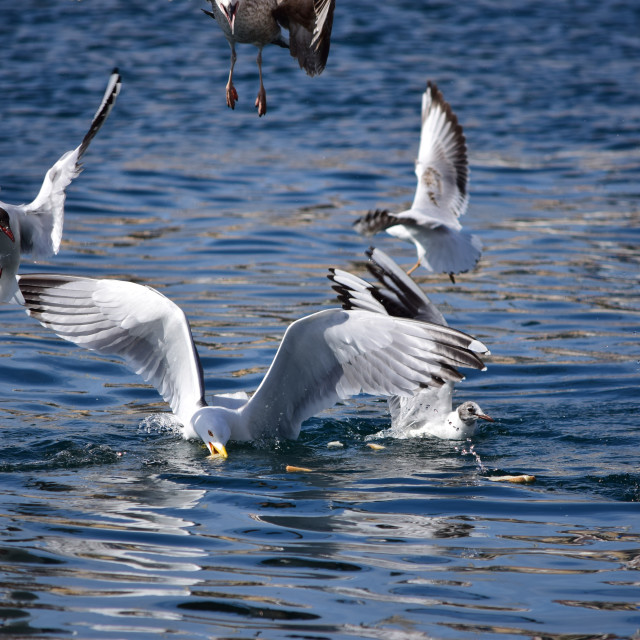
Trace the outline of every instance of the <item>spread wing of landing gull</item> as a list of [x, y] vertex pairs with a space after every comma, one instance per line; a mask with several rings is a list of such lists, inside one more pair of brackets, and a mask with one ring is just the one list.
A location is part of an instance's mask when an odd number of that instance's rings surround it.
[[[266, 91], [263, 84], [262, 65], [262, 49], [270, 43], [290, 50], [291, 56], [297, 59], [301, 68], [310, 76], [318, 75], [324, 70], [328, 57], [335, 4], [335, 0], [209, 0], [213, 11], [203, 11], [217, 21], [231, 48], [230, 68], [226, 90], [227, 106], [234, 110], [238, 95], [233, 82], [234, 67], [237, 58], [235, 45], [241, 43], [252, 44], [258, 48], [257, 62], [259, 73], [260, 88], [255, 103], [259, 116], [265, 115], [267, 111]], [[282, 33], [283, 28], [289, 31], [289, 41], [285, 39]]]
[[482, 248], [479, 238], [464, 231], [459, 219], [466, 211], [468, 203], [468, 165], [466, 139], [456, 116], [435, 84], [430, 81], [422, 98], [422, 123], [418, 158], [415, 165], [417, 184], [414, 200], [410, 209], [397, 213], [379, 209], [372, 211], [355, 221], [354, 225], [357, 231], [368, 236], [383, 231], [400, 239], [414, 243], [417, 253], [417, 263], [407, 272], [411, 274], [420, 265], [433, 273], [447, 273], [454, 281], [454, 274], [471, 270], [480, 259]]
[[484, 368], [480, 355], [488, 352], [484, 345], [470, 336], [445, 326], [361, 310], [327, 309], [299, 319], [287, 328], [270, 368], [251, 399], [214, 397], [207, 404], [200, 361], [185, 314], [176, 304], [152, 288], [124, 281], [45, 274], [19, 275], [19, 284], [28, 313], [66, 340], [105, 355], [121, 356], [129, 367], [158, 390], [182, 425], [184, 438], [201, 438], [212, 453], [227, 457], [226, 446], [229, 440], [244, 441], [264, 437], [297, 438], [303, 421], [340, 400], [361, 394], [407, 397], [427, 387], [438, 387], [463, 378], [456, 367]]
[[[447, 325], [441, 313], [417, 285], [392, 259], [379, 249], [370, 249], [367, 253], [370, 259], [367, 268], [379, 283], [375, 286], [347, 272], [331, 268], [329, 277], [334, 283], [334, 288], [344, 309], [365, 309], [371, 312]], [[478, 419], [493, 421], [475, 402], [469, 400], [452, 411], [452, 398], [455, 380], [451, 379], [440, 385], [421, 390], [412, 396], [390, 396], [388, 400], [392, 421], [391, 429], [381, 434], [403, 438], [429, 435], [445, 439], [466, 439], [475, 433]]]
[[114, 105], [121, 88], [121, 76], [115, 68], [109, 78], [104, 96], [88, 130], [79, 146], [63, 155], [47, 172], [40, 190], [35, 199], [29, 204], [16, 205], [0, 202], [0, 301], [7, 301], [17, 293], [16, 275], [18, 271], [22, 255], [29, 254], [36, 260], [58, 253], [62, 236], [66, 190], [71, 181], [79, 175], [82, 170], [81, 161], [90, 143], [106, 120]]

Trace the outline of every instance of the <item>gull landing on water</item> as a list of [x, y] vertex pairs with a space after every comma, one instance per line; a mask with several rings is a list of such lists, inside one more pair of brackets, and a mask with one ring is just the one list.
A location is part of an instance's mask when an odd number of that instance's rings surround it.
[[105, 121], [114, 105], [121, 86], [121, 76], [115, 68], [110, 77], [102, 102], [95, 115], [88, 131], [77, 148], [64, 154], [47, 172], [37, 197], [29, 204], [16, 205], [0, 202], [0, 301], [7, 301], [18, 292], [16, 277], [22, 254], [32, 254], [35, 259], [47, 257], [58, 252], [62, 235], [66, 189], [72, 180], [79, 175], [82, 169], [80, 162], [90, 143]]
[[[234, 110], [238, 95], [233, 83], [233, 73], [236, 60], [235, 44], [240, 43], [252, 44], [258, 48], [257, 60], [260, 82], [259, 92], [255, 103], [259, 116], [265, 115], [267, 110], [266, 91], [264, 87], [262, 75], [262, 49], [269, 44], [274, 44], [290, 50], [291, 56], [297, 58], [300, 65], [309, 76], [319, 75], [325, 68], [329, 52], [335, 0], [209, 0], [212, 6], [212, 11], [202, 10], [217, 21], [231, 47], [230, 71], [226, 91], [227, 106]], [[290, 37], [288, 43], [281, 33], [281, 28], [288, 29]]]
[[360, 310], [328, 309], [299, 319], [288, 327], [269, 370], [251, 399], [214, 396], [210, 406], [206, 402], [202, 367], [185, 314], [177, 305], [152, 288], [124, 281], [45, 274], [19, 275], [19, 285], [29, 314], [63, 338], [98, 353], [123, 357], [127, 366], [158, 390], [183, 426], [183, 437], [202, 439], [212, 454], [227, 456], [226, 446], [229, 441], [245, 441], [265, 437], [297, 439], [303, 421], [340, 400], [361, 394], [406, 397], [426, 388], [438, 387], [463, 377], [457, 370], [458, 366], [482, 369], [484, 365], [478, 354], [487, 353], [486, 346], [468, 335], [445, 326]]
[[459, 219], [466, 211], [468, 204], [468, 166], [466, 140], [457, 118], [434, 83], [429, 82], [422, 98], [422, 122], [419, 152], [415, 167], [417, 187], [413, 203], [410, 209], [397, 213], [379, 209], [371, 212], [355, 221], [354, 225], [357, 231], [366, 235], [371, 235], [384, 231], [393, 236], [414, 243], [417, 253], [417, 263], [407, 272], [411, 274], [420, 264], [429, 271], [436, 273], [447, 273], [454, 283], [454, 274], [467, 271], [473, 268], [481, 257], [482, 247], [480, 240], [475, 236], [463, 231]]
[[[377, 313], [446, 325], [446, 321], [441, 313], [409, 276], [388, 256], [379, 249], [371, 249], [366, 253], [370, 258], [367, 268], [378, 281], [380, 286], [375, 286], [347, 272], [331, 269], [329, 277], [334, 283], [334, 288], [344, 309], [362, 309]], [[429, 435], [445, 439], [465, 439], [474, 435], [478, 419], [494, 422], [475, 402], [466, 402], [452, 411], [452, 397], [455, 380], [450, 379], [441, 385], [422, 390], [409, 397], [392, 396], [388, 400], [392, 421], [391, 429], [380, 434], [403, 438]]]

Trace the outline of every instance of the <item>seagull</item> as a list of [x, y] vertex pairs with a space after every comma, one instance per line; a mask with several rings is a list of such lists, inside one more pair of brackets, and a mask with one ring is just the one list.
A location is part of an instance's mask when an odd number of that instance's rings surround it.
[[429, 271], [436, 273], [448, 273], [454, 283], [454, 274], [467, 271], [473, 268], [481, 257], [482, 245], [478, 237], [463, 231], [459, 219], [466, 211], [468, 204], [467, 182], [468, 178], [468, 166], [466, 140], [457, 118], [435, 83], [428, 82], [426, 90], [422, 97], [422, 123], [419, 152], [415, 167], [417, 187], [413, 203], [410, 209], [397, 213], [391, 213], [385, 209], [377, 209], [356, 220], [353, 225], [360, 234], [371, 235], [384, 231], [393, 236], [414, 243], [417, 251], [417, 263], [408, 271], [409, 275], [421, 265]]
[[22, 254], [32, 254], [35, 259], [42, 258], [58, 253], [62, 235], [66, 189], [73, 179], [79, 175], [83, 168], [80, 162], [90, 143], [105, 121], [114, 105], [121, 88], [121, 76], [116, 68], [111, 73], [103, 99], [84, 138], [78, 147], [65, 153], [47, 172], [37, 197], [29, 204], [16, 205], [0, 202], [0, 301], [10, 300], [18, 291], [16, 277]]
[[[208, 15], [215, 19], [222, 30], [231, 48], [231, 58], [229, 75], [226, 91], [227, 106], [234, 110], [238, 95], [233, 83], [233, 73], [236, 60], [235, 43], [252, 44], [258, 48], [257, 60], [260, 82], [260, 87], [255, 103], [259, 116], [265, 115], [267, 111], [266, 93], [262, 77], [262, 49], [270, 43], [289, 49], [292, 57], [297, 58], [301, 68], [310, 76], [318, 75], [324, 70], [329, 53], [335, 0], [209, 0], [212, 6], [212, 11], [202, 10]], [[288, 29], [290, 37], [288, 42], [282, 35], [281, 28]]]
[[[369, 257], [368, 270], [379, 281], [379, 286], [374, 286], [350, 273], [330, 268], [330, 277], [344, 310], [360, 309], [395, 317], [407, 318], [447, 326], [446, 320], [438, 309], [415, 283], [392, 259], [379, 249], [369, 249], [367, 253]], [[384, 434], [405, 437], [433, 436], [444, 439], [461, 440], [469, 438], [475, 433], [478, 419], [493, 422], [492, 418], [483, 412], [476, 402], [467, 401], [452, 411], [452, 397], [455, 380], [449, 379], [441, 385], [423, 389], [412, 396], [391, 396], [388, 400], [392, 421], [391, 431]]]
[[248, 441], [266, 437], [297, 439], [303, 421], [339, 401], [361, 393], [403, 397], [428, 387], [438, 387], [463, 377], [455, 367], [460, 366], [482, 369], [484, 365], [479, 355], [489, 352], [481, 342], [463, 333], [445, 326], [360, 310], [326, 309], [299, 319], [288, 327], [268, 372], [250, 399], [213, 397], [210, 405], [206, 403], [202, 367], [187, 318], [177, 305], [153, 288], [125, 281], [50, 274], [19, 275], [19, 284], [28, 314], [66, 340], [104, 355], [122, 357], [128, 367], [156, 388], [182, 426], [184, 439], [201, 438], [212, 455], [227, 457], [226, 445], [230, 441]]

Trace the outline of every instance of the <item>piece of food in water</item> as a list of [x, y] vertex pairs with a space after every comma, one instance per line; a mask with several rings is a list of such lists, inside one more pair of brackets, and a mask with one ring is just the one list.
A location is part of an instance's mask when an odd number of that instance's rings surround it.
[[488, 476], [487, 479], [496, 482], [502, 481], [514, 483], [519, 483], [526, 484], [535, 482], [536, 479], [534, 475], [521, 474], [519, 475], [512, 475], [492, 476]]

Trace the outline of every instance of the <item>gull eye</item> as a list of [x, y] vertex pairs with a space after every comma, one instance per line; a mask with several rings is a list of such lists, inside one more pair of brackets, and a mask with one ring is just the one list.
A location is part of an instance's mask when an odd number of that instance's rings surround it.
[[212, 430], [208, 430], [208, 435], [212, 437], [212, 438], [214, 437], [212, 432], [210, 431]]

